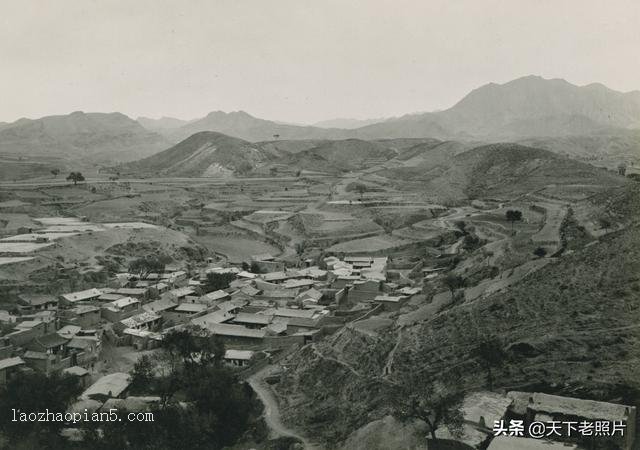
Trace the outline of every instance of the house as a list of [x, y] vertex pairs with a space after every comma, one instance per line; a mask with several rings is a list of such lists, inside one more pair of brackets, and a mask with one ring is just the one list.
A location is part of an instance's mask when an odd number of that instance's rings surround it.
[[563, 420], [594, 421], [605, 421], [624, 424], [624, 431], [623, 435], [612, 436], [607, 440], [625, 450], [632, 449], [636, 431], [636, 407], [627, 405], [589, 400], [539, 393], [513, 391], [506, 394], [512, 401], [510, 408], [512, 413], [523, 418], [526, 422], [537, 421]]
[[125, 373], [116, 372], [104, 376], [99, 379], [81, 394], [80, 399], [87, 400], [89, 399], [103, 402], [110, 398], [124, 398], [127, 390], [130, 384], [130, 376]]
[[101, 308], [90, 305], [79, 305], [65, 314], [65, 322], [68, 323], [77, 325], [83, 328], [92, 328], [98, 325], [101, 319]]
[[127, 297], [131, 297], [136, 299], [142, 302], [148, 299], [150, 291], [149, 288], [142, 287], [140, 288], [123, 288], [117, 289], [115, 293]]
[[0, 360], [0, 386], [5, 385], [19, 370], [21, 368], [25, 366], [25, 362], [22, 358], [18, 357], [11, 357], [9, 358], [5, 358]]
[[171, 299], [167, 298], [157, 300], [153, 301], [146, 304], [142, 307], [144, 311], [153, 312], [161, 315], [166, 318], [165, 312], [166, 313], [170, 312], [173, 309], [177, 307], [177, 303], [173, 302]]
[[379, 295], [374, 298], [374, 303], [382, 304], [384, 309], [390, 311], [394, 311], [399, 309], [403, 305], [407, 298], [406, 296], [397, 296]]
[[177, 302], [183, 301], [186, 297], [192, 295], [196, 294], [195, 288], [188, 286], [184, 287], [175, 289], [168, 291], [165, 295]]
[[250, 329], [243, 326], [223, 323], [219, 323], [217, 324], [208, 324], [207, 327], [211, 333], [216, 335], [222, 338], [225, 344], [248, 345], [262, 345], [267, 334], [265, 330]]
[[305, 304], [305, 302], [309, 303], [316, 304], [321, 300], [323, 296], [322, 292], [321, 292], [314, 288], [311, 288], [307, 290], [300, 293], [295, 299]]
[[46, 354], [53, 355], [60, 354], [64, 356], [66, 353], [67, 344], [70, 340], [56, 333], [49, 334], [37, 337], [26, 345], [25, 348], [32, 351], [45, 353]]
[[250, 313], [244, 312], [239, 312], [233, 319], [234, 324], [242, 325], [248, 328], [256, 329], [260, 329], [265, 327], [269, 325], [272, 321], [274, 316], [272, 315]]
[[161, 282], [149, 286], [150, 289], [154, 289], [156, 290], [158, 294], [162, 294], [168, 291], [169, 289], [169, 285], [165, 283]]
[[354, 269], [369, 268], [373, 265], [373, 257], [345, 256], [343, 260], [346, 263], [351, 264]]
[[248, 365], [254, 354], [254, 352], [250, 350], [236, 350], [230, 349], [225, 351], [224, 359], [227, 364], [237, 367], [244, 367]]
[[317, 283], [313, 280], [307, 279], [289, 279], [280, 285], [284, 288], [287, 289], [308, 288], [312, 287]]
[[47, 333], [52, 332], [55, 328], [55, 323], [47, 322], [39, 320], [29, 320], [18, 323], [15, 327], [14, 331], [4, 336], [9, 338], [13, 345], [17, 346], [21, 346], [34, 339], [39, 336], [43, 336]]
[[99, 298], [98, 296], [98, 301], [103, 302], [112, 302], [119, 299], [124, 297], [124, 295], [114, 293], [110, 292], [104, 292]]
[[132, 316], [119, 322], [125, 328], [129, 328], [139, 330], [153, 330], [157, 328], [160, 324], [161, 320], [161, 316], [155, 313], [151, 312], [145, 312], [140, 314]]
[[141, 308], [140, 300], [130, 297], [124, 297], [104, 305], [103, 304], [101, 313], [103, 318], [111, 322], [118, 322], [139, 312]]
[[87, 302], [92, 300], [96, 300], [104, 293], [100, 290], [95, 288], [60, 295], [59, 300], [59, 305], [67, 307], [73, 306], [79, 302]]
[[62, 373], [68, 375], [78, 378], [79, 384], [82, 388], [86, 388], [90, 382], [91, 378], [88, 370], [82, 367], [78, 366], [72, 366], [63, 370]]
[[203, 312], [207, 309], [207, 305], [199, 303], [181, 303], [174, 308], [170, 310], [165, 311], [163, 315], [167, 320], [171, 320], [175, 323], [181, 323], [187, 321], [191, 317], [199, 313]]
[[70, 350], [74, 350], [78, 353], [82, 353], [82, 364], [88, 365], [97, 360], [100, 354], [101, 348], [101, 340], [96, 337], [73, 337], [67, 344], [67, 348]]
[[261, 277], [266, 282], [278, 284], [282, 283], [287, 280], [292, 278], [296, 278], [298, 275], [290, 272], [282, 271], [278, 271], [276, 272], [271, 272], [262, 274]]
[[159, 333], [146, 330], [139, 330], [137, 329], [125, 328], [122, 333], [124, 337], [130, 339], [130, 345], [139, 350], [153, 349], [160, 345], [160, 343], [162, 340], [162, 335]]
[[43, 294], [19, 294], [17, 304], [21, 312], [33, 312], [41, 310], [55, 309], [58, 304], [58, 300], [54, 296]]
[[201, 301], [203, 301], [203, 303], [212, 304], [230, 299], [230, 294], [223, 290], [215, 290], [217, 291], [210, 292], [201, 297]]
[[232, 320], [235, 316], [235, 314], [220, 310], [217, 310], [212, 312], [198, 317], [192, 318], [190, 322], [195, 325], [205, 328], [209, 327], [209, 325], [228, 322]]

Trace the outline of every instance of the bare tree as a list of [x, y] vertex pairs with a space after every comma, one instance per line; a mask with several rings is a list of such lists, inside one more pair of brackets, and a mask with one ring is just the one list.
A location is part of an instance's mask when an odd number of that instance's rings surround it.
[[394, 415], [403, 420], [414, 418], [420, 419], [426, 423], [428, 431], [433, 441], [437, 441], [436, 432], [443, 424], [454, 437], [462, 435], [463, 415], [461, 408], [465, 393], [459, 388], [457, 377], [453, 377], [446, 383], [430, 380], [422, 374], [412, 372], [403, 378], [397, 387], [398, 391], [394, 397]]

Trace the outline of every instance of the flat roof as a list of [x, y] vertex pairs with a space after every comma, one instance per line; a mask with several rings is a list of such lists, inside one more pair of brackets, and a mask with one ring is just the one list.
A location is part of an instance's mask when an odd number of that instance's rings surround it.
[[233, 320], [236, 322], [246, 323], [253, 324], [268, 325], [272, 320], [274, 316], [262, 314], [239, 312]]
[[243, 360], [250, 360], [254, 354], [254, 352], [250, 350], [238, 350], [230, 349], [225, 351], [224, 359]]
[[525, 406], [533, 411], [551, 414], [571, 415], [587, 419], [600, 420], [627, 420], [628, 416], [627, 412], [634, 407], [620, 404], [581, 399], [540, 393], [531, 393], [514, 391], [506, 394], [514, 400], [514, 405], [516, 408]]
[[126, 390], [130, 383], [130, 378], [129, 374], [120, 372], [110, 374], [106, 375], [99, 379], [81, 394], [80, 399], [88, 399], [95, 395], [101, 395], [111, 397], [116, 397]]
[[176, 307], [174, 311], [181, 312], [190, 312], [195, 313], [203, 311], [207, 308], [207, 306], [203, 304], [197, 303], [181, 303]]
[[65, 299], [70, 302], [74, 302], [100, 297], [103, 293], [99, 290], [95, 288], [89, 289], [60, 295]]
[[237, 337], [254, 338], [258, 338], [260, 339], [266, 337], [266, 331], [260, 330], [250, 329], [240, 325], [236, 325], [219, 323], [209, 325], [209, 330], [214, 334], [225, 336]]

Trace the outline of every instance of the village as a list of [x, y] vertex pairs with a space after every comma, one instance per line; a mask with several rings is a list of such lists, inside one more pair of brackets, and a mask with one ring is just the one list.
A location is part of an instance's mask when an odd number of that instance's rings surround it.
[[[449, 268], [450, 255], [431, 255], [433, 266], [425, 267], [423, 259], [412, 265], [397, 262], [378, 251], [371, 255], [362, 252], [302, 258], [293, 266], [268, 253], [252, 255], [246, 260], [233, 263], [214, 256], [194, 265], [186, 261], [165, 264], [141, 259], [132, 271], [116, 273], [101, 286], [56, 295], [23, 293], [17, 295], [17, 312], [0, 311], [0, 319], [4, 332], [1, 337], [0, 384], [31, 371], [47, 374], [57, 372], [78, 378], [85, 390], [69, 410], [75, 412], [109, 411], [115, 404], [136, 411], [149, 411], [159, 398], [129, 396], [130, 369], [141, 354], [150, 354], [160, 348], [165, 334], [180, 329], [204, 330], [224, 341], [224, 362], [243, 379], [267, 388], [286, 370], [297, 350], [320, 341], [346, 327], [359, 332], [375, 334], [377, 328], [393, 319], [408, 325], [427, 310], [433, 312], [456, 299], [456, 287], [433, 296], [432, 302], [425, 304], [424, 292], [442, 285]], [[504, 449], [511, 448], [554, 448], [549, 439], [559, 442], [557, 448], [580, 448], [567, 446], [575, 437], [558, 434], [542, 440], [527, 438], [516, 429], [503, 428], [503, 435], [495, 435], [497, 424], [520, 419], [528, 423], [540, 420], [606, 421], [624, 431], [610, 437], [620, 448], [631, 449], [635, 436], [636, 407], [528, 392], [497, 392], [479, 391], [466, 394], [463, 406], [464, 422], [463, 435], [454, 438], [441, 429], [438, 437], [458, 440], [474, 448]], [[130, 230], [150, 229], [156, 226], [142, 222], [96, 223], [70, 217], [47, 217], [33, 220], [41, 225], [37, 228], [20, 229], [18, 234], [1, 239], [0, 245], [15, 250], [18, 245], [31, 252], [38, 247], [47, 247], [58, 239], [116, 228]], [[64, 433], [71, 439], [79, 439], [72, 423]], [[383, 375], [388, 376], [392, 370], [390, 362]], [[471, 290], [462, 294], [473, 299]]]

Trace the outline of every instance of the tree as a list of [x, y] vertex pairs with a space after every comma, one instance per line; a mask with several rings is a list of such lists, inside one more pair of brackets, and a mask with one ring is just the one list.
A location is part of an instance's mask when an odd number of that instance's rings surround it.
[[228, 288], [230, 284], [236, 277], [236, 275], [232, 273], [207, 273], [206, 277], [205, 286], [208, 292], [224, 289]]
[[135, 259], [129, 265], [129, 272], [138, 274], [139, 278], [144, 278], [150, 273], [160, 273], [164, 272], [165, 267], [172, 259], [166, 255], [146, 255], [148, 256]]
[[60, 169], [56, 168], [55, 168], [50, 171], [51, 173], [54, 177], [55, 178], [57, 178], [57, 176], [60, 172]]
[[511, 222], [511, 227], [513, 231], [513, 229], [514, 223], [517, 221], [521, 221], [522, 219], [522, 212], [518, 210], [507, 210], [506, 213], [506, 220], [510, 222]]
[[368, 191], [366, 185], [359, 183], [355, 186], [356, 193], [357, 191], [359, 195], [359, 200], [362, 201], [363, 194]]
[[0, 388], [0, 433], [6, 436], [14, 445], [10, 445], [5, 448], [19, 448], [15, 444], [33, 441], [38, 441], [30, 448], [63, 448], [64, 443], [58, 442], [60, 428], [64, 428], [64, 423], [59, 421], [46, 421], [42, 422], [22, 421], [13, 422], [12, 409], [27, 413], [50, 411], [55, 414], [60, 413], [64, 414], [69, 406], [82, 391], [77, 378], [55, 372], [50, 375], [45, 375], [40, 372], [28, 372], [10, 380]]
[[445, 285], [450, 291], [453, 297], [456, 290], [461, 288], [465, 286], [465, 279], [460, 276], [452, 273], [448, 273], [445, 277], [443, 281]]
[[131, 380], [130, 388], [131, 392], [136, 393], [143, 392], [151, 386], [154, 380], [154, 360], [148, 355], [142, 355], [136, 362], [132, 370], [130, 372]]
[[626, 164], [622, 163], [618, 165], [618, 171], [619, 175], [624, 176], [625, 176], [626, 172]]
[[506, 355], [502, 348], [502, 344], [499, 339], [493, 338], [481, 342], [472, 352], [473, 356], [479, 359], [486, 372], [487, 383], [489, 390], [493, 390], [493, 385], [494, 381], [492, 369], [501, 366], [504, 362]]
[[413, 372], [401, 381], [394, 396], [394, 414], [402, 420], [416, 418], [425, 422], [432, 440], [437, 441], [436, 432], [443, 424], [454, 437], [462, 435], [463, 415], [461, 410], [464, 394], [458, 386], [458, 377], [453, 377], [446, 383], [432, 381], [417, 372]]
[[542, 258], [546, 256], [547, 252], [545, 248], [541, 247], [537, 247], [534, 251], [533, 253], [540, 258]]
[[599, 223], [601, 228], [605, 229], [605, 232], [609, 233], [608, 232], [609, 229], [612, 225], [611, 221], [607, 218], [605, 217], [603, 217], [599, 219]]
[[77, 185], [78, 182], [81, 182], [85, 180], [84, 176], [79, 172], [71, 172], [66, 179], [68, 181], [73, 181], [74, 185]]

